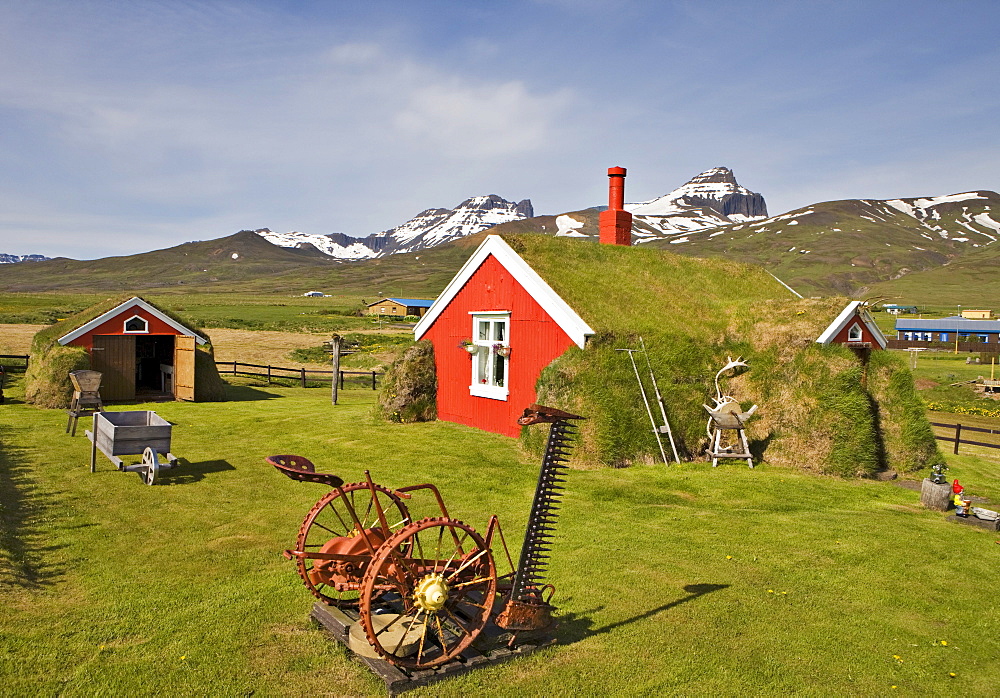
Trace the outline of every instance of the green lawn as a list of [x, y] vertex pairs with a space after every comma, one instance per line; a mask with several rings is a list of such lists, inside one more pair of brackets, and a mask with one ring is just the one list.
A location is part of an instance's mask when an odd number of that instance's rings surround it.
[[[519, 545], [539, 466], [516, 441], [447, 423], [398, 425], [373, 421], [371, 391], [347, 390], [335, 408], [323, 389], [232, 387], [230, 403], [142, 405], [174, 423], [173, 449], [183, 464], [152, 488], [132, 474], [116, 472], [101, 455], [95, 475], [88, 472], [89, 442], [63, 434], [65, 414], [19, 405], [16, 383], [0, 411], [0, 679], [8, 695], [382, 695], [382, 684], [308, 623], [311, 598], [280, 551], [292, 545], [300, 520], [325, 488], [286, 479], [262, 462], [267, 454], [298, 453], [353, 482], [369, 467], [376, 481], [391, 486], [436, 482], [455, 516], [482, 530], [490, 513], [499, 513], [508, 540]], [[570, 471], [550, 571], [561, 622], [558, 647], [435, 685], [417, 696], [761, 695], [990, 695], [1000, 683], [1000, 614], [994, 586], [1000, 535], [952, 523], [918, 505], [918, 493], [891, 483], [841, 480], [770, 467], [695, 464]], [[950, 461], [971, 493], [997, 493], [998, 463], [969, 455]]]

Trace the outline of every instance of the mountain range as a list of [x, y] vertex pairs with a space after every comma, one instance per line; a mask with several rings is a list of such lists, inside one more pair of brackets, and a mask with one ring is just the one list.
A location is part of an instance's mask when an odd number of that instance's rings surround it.
[[[739, 185], [730, 169], [719, 167], [705, 171], [665, 196], [625, 205], [633, 214], [633, 244], [657, 247], [689, 256], [730, 258], [762, 265], [803, 296], [878, 293], [907, 298], [910, 303], [966, 302], [1000, 305], [1000, 246], [992, 244], [1000, 237], [1000, 194], [984, 190], [943, 195], [886, 200], [857, 199], [823, 202], [769, 217], [763, 196]], [[262, 229], [142, 254], [83, 261], [62, 258], [7, 265], [0, 279], [0, 290], [12, 291], [182, 288], [253, 289], [266, 277], [271, 287], [291, 290], [364, 288], [390, 278], [416, 297], [437, 294], [484, 231], [543, 234], [597, 240], [600, 206], [556, 215], [534, 216], [530, 200], [514, 203], [493, 195], [469, 198], [454, 209], [427, 209], [400, 226], [360, 238], [337, 234], [276, 233]]]

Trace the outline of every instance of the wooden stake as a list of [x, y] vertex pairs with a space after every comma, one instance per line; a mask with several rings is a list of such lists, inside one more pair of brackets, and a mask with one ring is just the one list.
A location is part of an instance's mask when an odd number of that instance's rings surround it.
[[330, 342], [332, 358], [332, 379], [331, 400], [333, 405], [337, 405], [338, 401], [338, 390], [340, 371], [341, 338], [338, 334], [333, 334]]

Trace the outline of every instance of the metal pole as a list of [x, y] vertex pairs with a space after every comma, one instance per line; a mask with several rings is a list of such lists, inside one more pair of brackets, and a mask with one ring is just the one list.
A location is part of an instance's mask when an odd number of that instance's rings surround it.
[[663, 446], [661, 435], [649, 404], [648, 398], [641, 379], [633, 354], [637, 350], [629, 349], [619, 349], [615, 351], [623, 351], [628, 353], [639, 385], [640, 390], [652, 427], [653, 432], [655, 436], [665, 465], [670, 465]]
[[668, 436], [675, 462], [680, 464], [680, 460], [676, 448], [675, 443], [669, 423], [664, 404], [648, 355], [643, 339], [640, 335], [640, 343], [644, 354], [651, 379], [664, 423], [664, 427]]
[[333, 334], [331, 340], [332, 364], [331, 385], [332, 383], [331, 394], [331, 400], [333, 405], [337, 405], [338, 401], [338, 380], [340, 372], [341, 337], [337, 334]]

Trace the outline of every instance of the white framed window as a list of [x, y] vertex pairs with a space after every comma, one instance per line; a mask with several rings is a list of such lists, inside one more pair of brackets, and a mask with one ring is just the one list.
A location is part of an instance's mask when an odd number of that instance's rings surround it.
[[137, 315], [135, 315], [125, 321], [123, 328], [123, 333], [127, 334], [148, 333], [148, 324], [147, 320]]
[[470, 389], [471, 395], [501, 400], [506, 400], [509, 392], [507, 385], [509, 373], [509, 355], [510, 349], [509, 338], [510, 314], [506, 312], [481, 312], [472, 314], [472, 343], [477, 349], [472, 358], [472, 371]]
[[860, 342], [862, 338], [862, 329], [858, 324], [854, 324], [849, 330], [848, 335], [848, 342]]

